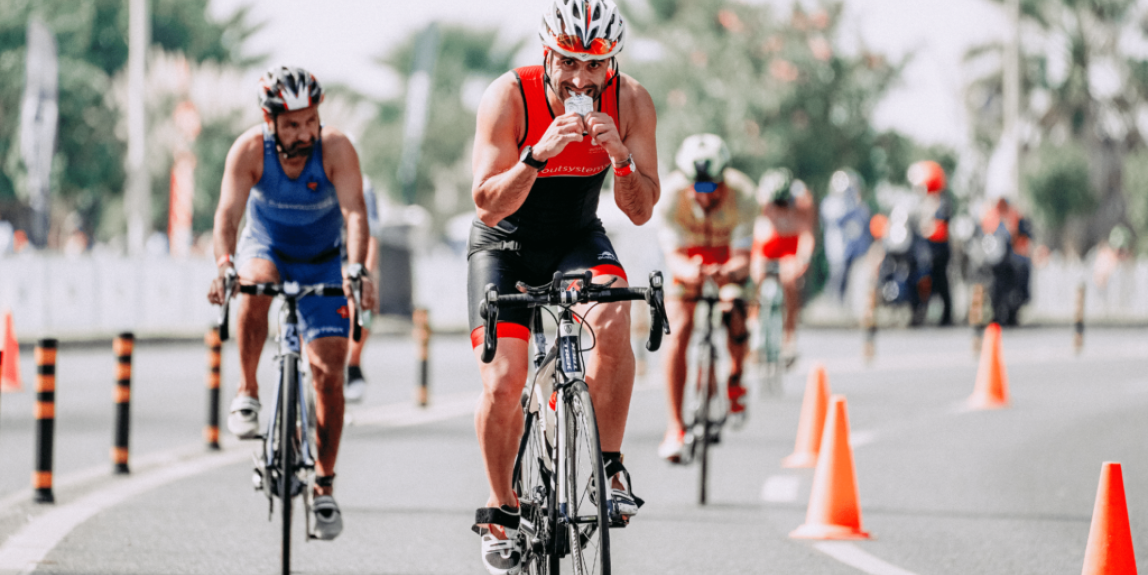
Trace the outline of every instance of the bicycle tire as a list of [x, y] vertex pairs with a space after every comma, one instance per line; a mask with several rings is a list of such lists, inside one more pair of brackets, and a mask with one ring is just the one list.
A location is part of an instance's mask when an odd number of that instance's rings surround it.
[[290, 575], [291, 551], [291, 529], [293, 504], [292, 491], [292, 482], [294, 478], [296, 425], [296, 407], [298, 403], [298, 365], [293, 361], [285, 361], [282, 372], [281, 389], [283, 390], [280, 416], [279, 443], [279, 489], [281, 504], [281, 566], [283, 575]]
[[[568, 402], [565, 406], [564, 427], [561, 431], [564, 458], [565, 518], [572, 565], [574, 575], [610, 575], [609, 518], [607, 481], [605, 477], [598, 431], [593, 405], [585, 382], [575, 380], [563, 394]], [[592, 523], [588, 519], [592, 516], [584, 510], [596, 516]]]
[[714, 369], [714, 358], [717, 349], [710, 343], [698, 352], [698, 373], [697, 380], [699, 399], [699, 411], [697, 416], [700, 420], [701, 424], [699, 464], [699, 483], [698, 500], [700, 505], [707, 504], [709, 460], [709, 450], [711, 442], [711, 431], [713, 423], [710, 416], [712, 398], [716, 391], [716, 383]]
[[523, 570], [530, 575], [559, 575], [559, 557], [553, 546], [554, 522], [550, 512], [554, 507], [554, 492], [551, 482], [543, 474], [544, 458], [549, 458], [543, 446], [542, 432], [538, 425], [538, 412], [528, 412], [524, 425], [524, 433], [515, 467], [515, 490], [518, 494], [522, 518], [521, 530], [524, 541]]

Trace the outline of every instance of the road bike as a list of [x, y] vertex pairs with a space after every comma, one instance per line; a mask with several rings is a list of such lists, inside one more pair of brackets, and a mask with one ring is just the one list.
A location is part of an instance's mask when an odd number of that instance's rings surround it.
[[718, 347], [715, 341], [715, 317], [721, 301], [718, 288], [712, 279], [705, 279], [698, 300], [704, 319], [701, 325], [701, 333], [691, 351], [693, 365], [687, 372], [689, 377], [684, 389], [682, 421], [684, 426], [682, 455], [677, 463], [687, 465], [696, 461], [699, 465], [699, 481], [698, 502], [703, 505], [707, 503], [710, 447], [720, 442], [721, 431], [729, 416], [728, 388], [717, 379]]
[[[255, 490], [263, 492], [268, 499], [268, 521], [273, 519], [275, 498], [281, 499], [281, 568], [283, 575], [290, 574], [293, 499], [301, 495], [303, 500], [307, 539], [312, 538], [311, 511], [314, 497], [315, 477], [315, 413], [313, 393], [301, 373], [301, 336], [298, 323], [298, 301], [307, 296], [346, 297], [342, 285], [330, 284], [301, 285], [297, 282], [238, 284], [234, 270], [229, 270], [224, 282], [224, 291], [228, 299], [223, 303], [219, 323], [221, 342], [229, 339], [228, 322], [229, 299], [234, 291], [250, 295], [279, 297], [282, 301], [281, 316], [277, 338], [278, 350], [275, 359], [278, 364], [279, 383], [276, 389], [273, 415], [268, 422], [265, 433], [255, 437], [263, 442], [261, 451], [253, 456], [255, 469], [251, 480]], [[361, 340], [362, 315], [361, 310], [361, 271], [353, 270], [348, 273], [352, 288], [353, 317], [352, 334], [355, 341]]]
[[[514, 466], [513, 486], [519, 498], [521, 517], [518, 537], [523, 537], [523, 572], [532, 575], [558, 575], [562, 559], [568, 557], [573, 574], [610, 575], [609, 529], [624, 527], [627, 519], [615, 510], [608, 485], [614, 472], [604, 466], [593, 404], [586, 382], [580, 339], [585, 320], [570, 308], [582, 304], [645, 300], [650, 307], [651, 327], [647, 350], [656, 352], [664, 334], [669, 334], [660, 272], [650, 273], [650, 288], [610, 288], [611, 283], [593, 285], [591, 272], [566, 274], [556, 272], [551, 283], [533, 288], [518, 282], [519, 294], [499, 294], [493, 284], [487, 284], [481, 311], [485, 322], [482, 361], [490, 363], [497, 350], [496, 326], [500, 309], [524, 306], [534, 308], [531, 321], [534, 375], [523, 391], [521, 403], [525, 419], [523, 433]], [[540, 311], [547, 310], [557, 323], [555, 342], [548, 345]], [[560, 308], [556, 316], [547, 305]]]

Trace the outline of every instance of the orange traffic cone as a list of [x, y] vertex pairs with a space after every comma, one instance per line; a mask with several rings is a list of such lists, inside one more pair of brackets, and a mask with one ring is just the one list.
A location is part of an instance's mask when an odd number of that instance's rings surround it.
[[1082, 575], [1135, 575], [1137, 571], [1123, 484], [1121, 466], [1119, 462], [1104, 462], [1094, 508]]
[[999, 324], [991, 323], [985, 329], [980, 362], [974, 392], [968, 401], [968, 406], [972, 409], [995, 409], [1007, 407], [1009, 402], [1008, 391], [1008, 379], [1001, 350], [1001, 330]]
[[817, 464], [829, 395], [828, 379], [825, 368], [822, 364], [815, 364], [810, 371], [804, 396], [794, 452], [783, 459], [782, 466], [788, 468], [804, 468], [813, 467]]
[[3, 359], [0, 368], [0, 391], [20, 391], [22, 387], [19, 369], [19, 349], [13, 326], [12, 314], [10, 310], [4, 310], [4, 329], [2, 345]]
[[871, 536], [861, 529], [861, 515], [852, 452], [849, 442], [849, 430], [845, 396], [835, 395], [830, 398], [830, 405], [823, 434], [819, 457], [814, 476], [806, 523], [791, 533], [790, 537], [808, 539], [867, 539]]

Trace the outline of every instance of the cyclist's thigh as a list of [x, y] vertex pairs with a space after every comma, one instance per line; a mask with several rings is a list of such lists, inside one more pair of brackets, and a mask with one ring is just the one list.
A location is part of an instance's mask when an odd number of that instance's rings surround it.
[[667, 316], [669, 323], [672, 327], [671, 337], [688, 341], [693, 330], [695, 313], [697, 305], [697, 299], [677, 297], [667, 297], [664, 302]]
[[[301, 333], [308, 344], [318, 339], [331, 337], [344, 339], [344, 347], [350, 328], [348, 319], [352, 313], [346, 297], [326, 297], [313, 295], [302, 298], [298, 304]], [[285, 281], [294, 281], [304, 285], [320, 283], [338, 285], [342, 284], [340, 258], [336, 256], [321, 262], [313, 263], [284, 263], [281, 268]]]
[[[473, 348], [481, 346], [484, 334], [485, 320], [481, 315], [481, 305], [486, 297], [485, 286], [492, 283], [499, 294], [517, 294], [516, 283], [522, 281], [530, 285], [541, 283], [529, 273], [518, 252], [499, 250], [478, 250], [468, 257], [468, 316]], [[508, 308], [499, 310], [497, 332], [499, 338], [513, 338], [525, 341], [529, 339], [529, 322], [531, 310], [527, 308]]]
[[280, 282], [279, 261], [270, 248], [259, 243], [249, 238], [243, 238], [238, 247], [235, 262], [240, 281], [247, 283], [273, 283]]
[[[628, 278], [606, 233], [599, 228], [588, 231], [583, 237], [569, 245], [565, 252], [558, 261], [558, 269], [565, 273], [591, 271], [594, 283], [605, 283], [617, 277], [612, 287], [629, 287]], [[629, 334], [629, 318], [630, 306], [628, 302], [615, 302], [606, 304], [578, 305], [574, 309], [577, 313], [586, 314], [586, 321], [595, 329], [605, 329], [609, 331], [597, 335], [606, 336], [607, 344], [615, 339], [628, 342]]]
[[601, 228], [593, 228], [584, 234], [582, 238], [570, 244], [558, 260], [557, 270], [566, 273], [571, 273], [591, 270], [595, 283], [604, 283], [615, 277], [619, 278], [612, 287], [625, 287], [629, 285], [626, 273], [611, 242]]

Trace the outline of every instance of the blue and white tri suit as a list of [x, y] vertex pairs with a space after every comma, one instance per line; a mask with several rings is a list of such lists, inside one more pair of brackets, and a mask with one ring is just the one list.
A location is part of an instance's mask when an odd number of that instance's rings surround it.
[[[344, 247], [342, 236], [344, 220], [334, 186], [327, 177], [322, 163], [322, 140], [318, 138], [300, 176], [293, 179], [286, 175], [279, 160], [273, 135], [263, 127], [263, 176], [251, 190], [246, 208], [246, 223], [240, 238], [236, 259], [240, 270], [252, 257], [266, 260], [275, 264], [282, 282], [342, 284], [341, 257]], [[310, 296], [299, 301], [298, 309], [301, 331], [306, 342], [322, 337], [348, 337], [347, 300], [341, 298]]]

